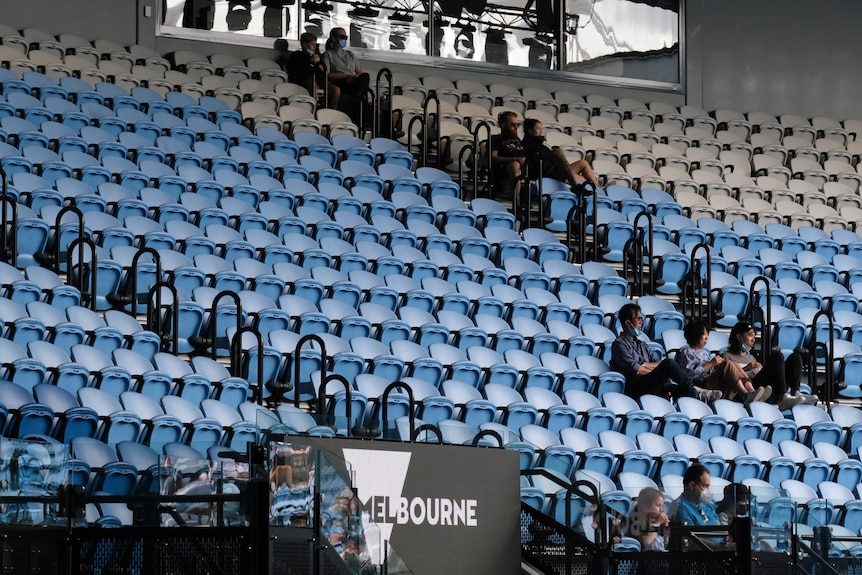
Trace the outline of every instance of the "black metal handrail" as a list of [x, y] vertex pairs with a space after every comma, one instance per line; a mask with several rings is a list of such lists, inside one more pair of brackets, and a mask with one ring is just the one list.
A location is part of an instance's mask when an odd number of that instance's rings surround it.
[[242, 338], [245, 333], [251, 333], [255, 338], [258, 346], [257, 363], [258, 382], [253, 386], [250, 381], [249, 384], [253, 388], [253, 399], [262, 406], [263, 384], [261, 380], [263, 376], [263, 359], [264, 347], [263, 338], [259, 330], [253, 326], [242, 326], [235, 334], [231, 341], [230, 350], [231, 375], [236, 376], [241, 376], [242, 362]]
[[[174, 285], [163, 281], [157, 281], [150, 289], [147, 296], [146, 323], [147, 329], [157, 334], [160, 339], [160, 350], [167, 351], [178, 352], [179, 323], [179, 311], [178, 290]], [[172, 331], [169, 333], [164, 330], [162, 313], [163, 310], [161, 288], [167, 288], [172, 293], [172, 301], [171, 305], [174, 307], [172, 315]], [[170, 346], [166, 347], [166, 340], [170, 342]], [[155, 294], [155, 304], [152, 302]]]
[[431, 119], [429, 111], [431, 101], [436, 104], [436, 114], [434, 118], [434, 130], [436, 134], [437, 168], [441, 167], [441, 134], [440, 130], [441, 120], [441, 106], [439, 98], [435, 92], [431, 91], [426, 97], [423, 103], [423, 122], [424, 126], [422, 142], [422, 166], [428, 166], [429, 148], [429, 136], [428, 131], [431, 125]]
[[[687, 317], [706, 318], [708, 324], [713, 326], [714, 320], [711, 297], [712, 272], [711, 253], [710, 246], [705, 243], [699, 243], [692, 249], [690, 257], [690, 267], [683, 292], [682, 303], [682, 312]], [[706, 285], [704, 285], [704, 279], [699, 270], [703, 261], [697, 256], [702, 249], [706, 251]]]
[[422, 149], [422, 166], [426, 165], [427, 161], [427, 146], [428, 126], [427, 119], [424, 115], [422, 116], [417, 115], [410, 118], [406, 129], [407, 133], [407, 151], [412, 153], [413, 145], [413, 128], [414, 124], [419, 123], [421, 128], [420, 133], [422, 134], [419, 143]]
[[[762, 324], [761, 329], [761, 356], [763, 365], [767, 365], [772, 349], [772, 337], [771, 286], [769, 278], [761, 275], [754, 278], [751, 283], [749, 291], [749, 303], [746, 311], [740, 319], [747, 319], [755, 326], [755, 310], [759, 310]], [[765, 287], [766, 303], [765, 308], [756, 301], [759, 297], [760, 292], [757, 288], [759, 283], [763, 283]]]
[[326, 387], [330, 381], [337, 381], [343, 385], [346, 395], [346, 431], [347, 437], [352, 437], [352, 386], [344, 375], [333, 373], [323, 377], [322, 375], [317, 397], [317, 407], [318, 417], [324, 418], [326, 414], [325, 408], [326, 406]]
[[292, 360], [293, 362], [293, 381], [291, 383], [294, 390], [294, 406], [299, 409], [300, 369], [300, 363], [299, 358], [303, 345], [307, 342], [311, 341], [317, 343], [321, 349], [321, 365], [320, 376], [322, 381], [326, 378], [327, 358], [325, 341], [317, 334], [306, 334], [300, 338], [295, 347]]
[[[59, 273], [60, 269], [61, 253], [60, 245], [62, 238], [62, 219], [68, 213], [72, 213], [77, 216], [78, 226], [78, 238], [85, 236], [85, 230], [83, 213], [75, 204], [70, 204], [60, 209], [55, 217], [55, 221], [52, 227], [54, 230], [54, 239], [53, 248], [50, 252], [36, 254], [36, 258], [42, 265]], [[83, 259], [83, 245], [79, 245], [79, 259]]]
[[653, 268], [654, 246], [654, 223], [649, 211], [643, 210], [636, 215], [633, 224], [633, 237], [627, 241], [624, 247], [623, 269], [624, 277], [628, 278], [628, 263], [631, 262], [632, 268], [632, 295], [644, 296], [644, 239], [643, 235], [644, 231], [639, 225], [641, 218], [647, 217], [646, 235], [647, 260], [646, 281], [649, 295], [654, 295], [656, 290], [656, 283]]
[[[578, 202], [568, 213], [566, 219], [566, 240], [573, 262], [580, 263], [587, 261], [588, 257], [586, 246], [587, 228], [587, 195], [577, 195]], [[605, 252], [605, 248], [599, 245], [597, 223], [598, 223], [597, 210], [598, 188], [590, 182], [586, 182], [582, 185], [587, 191], [591, 191], [591, 196], [593, 209], [592, 218], [592, 240], [595, 259], [599, 261], [599, 255]], [[573, 251], [574, 229], [575, 222], [579, 229], [578, 236], [577, 249]], [[577, 257], [574, 256], [577, 251]]]
[[[808, 368], [809, 384], [813, 392], [817, 387], [817, 350], [823, 350], [826, 364], [825, 377], [823, 388], [823, 398], [829, 411], [835, 394], [834, 383], [834, 321], [831, 314], [824, 310], [818, 310], [814, 316], [809, 327], [812, 335], [809, 344]], [[817, 341], [817, 326], [821, 317], [826, 317], [828, 329], [828, 342]]]
[[488, 144], [485, 150], [485, 159], [488, 170], [488, 196], [490, 197], [493, 184], [493, 172], [491, 148], [490, 144], [492, 125], [486, 120], [481, 120], [471, 127], [473, 139], [473, 148], [474, 152], [472, 165], [473, 177], [473, 198], [478, 197], [479, 163], [480, 150], [481, 150], [479, 134], [482, 130], [486, 131]]
[[[86, 236], [82, 236], [74, 239], [70, 242], [67, 254], [67, 268], [69, 276], [74, 279], [70, 282], [73, 286], [78, 288], [82, 296], [82, 303], [87, 300], [91, 310], [96, 311], [97, 307], [97, 300], [98, 276], [97, 269], [98, 263], [97, 248], [92, 239]], [[91, 258], [89, 263], [90, 269], [90, 288], [89, 293], [85, 288], [85, 278], [86, 264], [83, 257], [83, 246], [89, 247]], [[77, 265], [78, 269], [77, 276], [73, 272], [73, 253], [76, 246], [78, 249], [79, 257]]]
[[222, 298], [226, 297], [232, 299], [236, 307], [236, 332], [239, 333], [242, 328], [242, 307], [239, 295], [235, 292], [228, 290], [223, 290], [216, 295], [213, 299], [209, 310], [207, 310], [210, 315], [210, 320], [207, 337], [201, 337], [193, 338], [195, 347], [199, 347], [204, 351], [209, 351], [209, 355], [213, 360], [217, 359], [217, 312], [218, 304]]
[[[18, 207], [17, 203], [8, 193], [8, 181], [6, 172], [4, 168], [0, 165], [0, 178], [2, 178], [2, 195], [0, 199], [3, 208], [2, 215], [2, 237], [0, 237], [0, 254], [8, 258], [11, 265], [16, 266], [17, 262], [18, 213]], [[7, 205], [11, 213], [12, 218], [11, 227], [9, 231], [9, 215], [7, 211]]]
[[386, 427], [388, 420], [388, 399], [390, 394], [397, 389], [404, 388], [406, 391], [410, 408], [408, 411], [409, 425], [409, 437], [413, 438], [415, 427], [415, 415], [413, 407], [414, 403], [414, 394], [411, 386], [401, 381], [397, 381], [389, 384], [385, 389], [381, 397], [382, 406], [381, 423], [381, 433], [385, 439]]
[[108, 295], [108, 300], [116, 307], [124, 309], [126, 305], [131, 304], [131, 308], [130, 312], [132, 316], [137, 316], [138, 282], [138, 264], [141, 256], [145, 254], [151, 255], [156, 266], [156, 281], [159, 282], [162, 278], [162, 269], [160, 255], [153, 247], [142, 247], [137, 251], [133, 257], [129, 271], [131, 275], [130, 286], [131, 295], [115, 293]]
[[388, 89], [390, 108], [387, 112], [389, 113], [389, 131], [388, 138], [393, 140], [394, 132], [394, 127], [391, 116], [392, 112], [391, 107], [392, 98], [394, 94], [393, 77], [391, 70], [384, 67], [378, 71], [376, 78], [375, 90], [374, 113], [372, 128], [374, 137], [379, 136], [381, 127], [380, 120], [382, 110], [380, 109], [382, 100], [381, 95], [381, 79], [385, 76], [388, 83]]

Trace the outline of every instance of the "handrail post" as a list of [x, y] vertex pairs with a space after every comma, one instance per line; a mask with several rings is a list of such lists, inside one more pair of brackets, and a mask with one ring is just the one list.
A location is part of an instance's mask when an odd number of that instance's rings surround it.
[[423, 104], [423, 114], [424, 126], [422, 146], [422, 166], [427, 166], [428, 162], [429, 136], [428, 138], [429, 122], [429, 104], [433, 101], [436, 105], [436, 117], [435, 126], [437, 145], [437, 167], [441, 167], [441, 135], [440, 131], [441, 119], [441, 110], [440, 101], [435, 91], [430, 91]]
[[300, 366], [299, 355], [304, 344], [309, 341], [313, 341], [319, 345], [321, 349], [321, 382], [326, 378], [326, 370], [327, 358], [325, 341], [318, 334], [306, 334], [300, 338], [295, 347], [293, 355], [293, 380], [292, 384], [294, 389], [294, 406], [299, 409], [299, 390]]
[[644, 243], [642, 238], [643, 230], [638, 226], [642, 217], [646, 217], [647, 221], [646, 232], [647, 230], [647, 276], [649, 295], [654, 295], [656, 290], [656, 284], [653, 269], [654, 245], [654, 223], [650, 213], [645, 209], [636, 215], [633, 222], [633, 226], [636, 249], [637, 264], [640, 271], [640, 279], [639, 294], [643, 294], [643, 255]]
[[[711, 298], [711, 257], [710, 246], [705, 243], [699, 243], [691, 250], [690, 263], [689, 280], [687, 284], [690, 288], [689, 298], [685, 298], [683, 302], [683, 314], [689, 317], [704, 317], [704, 308], [706, 308], [706, 315], [709, 325], [714, 323]], [[704, 305], [703, 284], [703, 279], [699, 271], [701, 260], [697, 257], [701, 249], [706, 250], [706, 302]], [[690, 306], [690, 314], [686, 313], [686, 303], [685, 299], [689, 299]]]
[[263, 373], [263, 338], [259, 330], [252, 326], [242, 326], [237, 332], [231, 342], [231, 351], [230, 355], [231, 365], [231, 374], [238, 377], [241, 372], [242, 336], [246, 333], [250, 333], [255, 337], [258, 346], [257, 363], [258, 382], [257, 382], [253, 397], [257, 400], [258, 405], [262, 405]]
[[642, 246], [638, 244], [637, 238], [633, 237], [628, 239], [624, 245], [623, 256], [623, 266], [622, 273], [624, 278], [628, 281], [630, 270], [632, 275], [631, 284], [631, 290], [630, 294], [632, 297], [644, 295], [642, 294], [643, 283]]
[[377, 72], [375, 88], [376, 94], [374, 105], [375, 108], [372, 129], [372, 137], [377, 137], [380, 133], [381, 101], [381, 78], [385, 76], [388, 82], [389, 106], [389, 131], [388, 138], [393, 140], [394, 131], [394, 127], [392, 123], [392, 99], [394, 95], [393, 90], [393, 75], [389, 68], [384, 67]]
[[[427, 153], [427, 118], [417, 115], [410, 118], [407, 128], [407, 151], [412, 153], [413, 141], [413, 137], [412, 128], [415, 122], [422, 124], [421, 129], [422, 127], [423, 140], [420, 140], [419, 144], [423, 149], [423, 155]], [[425, 165], [427, 158], [423, 160], [422, 165]], [[424, 139], [425, 144], [422, 143]]]
[[487, 133], [488, 146], [486, 146], [486, 159], [488, 170], [488, 197], [490, 197], [493, 184], [493, 170], [490, 145], [491, 131], [492, 125], [486, 120], [481, 120], [472, 126], [473, 144], [473, 148], [474, 152], [472, 169], [473, 173], [473, 198], [478, 197], [479, 160], [480, 144], [479, 136], [480, 131], [484, 129]]
[[233, 300], [236, 307], [236, 331], [239, 332], [242, 327], [242, 306], [238, 293], [227, 290], [223, 290], [214, 297], [209, 311], [210, 315], [210, 321], [208, 338], [203, 342], [208, 347], [204, 348], [209, 350], [211, 359], [217, 360], [217, 345], [216, 341], [217, 333], [217, 309], [219, 301], [225, 296]]
[[413, 407], [414, 403], [414, 396], [412, 388], [407, 384], [401, 381], [397, 381], [389, 384], [385, 389], [381, 397], [382, 405], [382, 416], [381, 426], [383, 439], [385, 439], [386, 426], [388, 421], [388, 398], [390, 393], [399, 388], [404, 388], [408, 396], [409, 408], [408, 412], [409, 424], [409, 437], [412, 438], [415, 428], [415, 416]]
[[82, 295], [82, 300], [88, 293], [84, 288], [85, 283], [84, 278], [85, 264], [83, 260], [84, 253], [83, 248], [85, 245], [90, 248], [91, 257], [90, 264], [90, 284], [89, 301], [91, 310], [96, 312], [97, 304], [97, 268], [98, 262], [97, 249], [95, 244], [92, 239], [86, 236], [82, 236], [72, 240], [69, 245], [69, 250], [67, 253], [67, 270], [70, 275], [72, 272], [72, 255], [73, 251], [77, 246], [79, 255], [77, 266], [79, 269], [77, 286]]
[[346, 416], [347, 420], [346, 431], [348, 438], [352, 436], [352, 390], [349, 382], [346, 377], [340, 374], [333, 373], [326, 376], [322, 376], [320, 386], [318, 390], [317, 405], [318, 416], [325, 414], [325, 401], [326, 397], [325, 393], [327, 385], [330, 381], [337, 381], [343, 385], [346, 393]]
[[[55, 235], [53, 248], [50, 253], [42, 253], [36, 254], [36, 258], [47, 268], [60, 273], [60, 252], [61, 254], [60, 245], [62, 230], [62, 220], [66, 213], [70, 212], [77, 216], [78, 224], [78, 238], [85, 236], [85, 231], [83, 214], [79, 208], [73, 204], [71, 204], [60, 209], [56, 216], [53, 226]], [[79, 246], [79, 259], [83, 259], [83, 245]]]
[[[771, 287], [769, 278], [761, 275], [754, 278], [750, 285], [749, 296], [749, 304], [745, 314], [754, 326], [755, 322], [754, 311], [759, 308], [763, 324], [761, 328], [762, 335], [761, 340], [762, 353], [761, 353], [763, 364], [767, 365], [772, 349], [772, 332], [771, 305]], [[765, 313], [762, 305], [755, 302], [755, 299], [759, 294], [757, 287], [759, 283], [763, 283], [765, 287], [766, 297]]]
[[[142, 247], [137, 251], [133, 257], [130, 268], [131, 280], [131, 315], [136, 316], [137, 312], [138, 263], [141, 256], [149, 253], [152, 257], [156, 266], [156, 283], [160, 282], [162, 277], [162, 270], [160, 256], [158, 252], [152, 247]], [[108, 299], [114, 305], [124, 310], [128, 297], [118, 293], [116, 294], [109, 294]]]
[[[812, 392], [816, 387], [816, 367], [817, 363], [816, 354], [816, 350], [824, 348], [826, 366], [824, 388], [824, 401], [826, 402], [827, 410], [831, 411], [831, 405], [834, 399], [835, 390], [834, 387], [834, 322], [831, 314], [824, 310], [820, 310], [815, 314], [810, 326], [813, 334], [809, 346], [809, 384], [812, 388]], [[818, 323], [821, 317], [826, 317], [829, 332], [828, 339], [828, 345], [824, 342], [819, 342], [816, 340], [817, 328]]]
[[[179, 311], [178, 290], [174, 285], [160, 280], [150, 287], [148, 294], [147, 301], [146, 321], [147, 329], [156, 333], [160, 339], [160, 349], [164, 349], [165, 332], [162, 323], [161, 311], [162, 309], [162, 301], [161, 288], [166, 288], [171, 292], [173, 305], [175, 309], [172, 315], [172, 330], [170, 343], [173, 345], [166, 350], [178, 353], [179, 315]], [[153, 296], [155, 293], [155, 309], [153, 309]]]
[[[4, 168], [0, 165], [0, 178], [2, 178], [2, 197], [1, 197], [3, 209], [2, 216], [2, 237], [0, 237], [0, 253], [4, 254], [4, 258], [8, 253], [10, 265], [17, 266], [18, 210], [17, 203], [8, 194], [8, 181], [7, 174]], [[9, 227], [9, 216], [6, 209], [7, 205], [10, 209], [12, 218], [11, 227], [8, 244], [7, 243], [7, 230]]]

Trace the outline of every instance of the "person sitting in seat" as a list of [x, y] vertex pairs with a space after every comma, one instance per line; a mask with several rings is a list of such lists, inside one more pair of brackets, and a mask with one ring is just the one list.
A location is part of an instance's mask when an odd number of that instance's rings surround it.
[[779, 409], [787, 410], [798, 404], [816, 404], [819, 400], [817, 395], [800, 394], [800, 382], [804, 364], [809, 352], [803, 348], [797, 348], [785, 359], [779, 349], [773, 349], [765, 366], [751, 353], [755, 344], [756, 332], [754, 325], [746, 321], [741, 321], [734, 325], [729, 335], [729, 348], [723, 355], [726, 360], [739, 366], [751, 380], [755, 387], [770, 386], [770, 395], [763, 399], [769, 403], [778, 404]]
[[664, 397], [669, 396], [676, 398], [683, 396], [696, 397], [707, 403], [711, 403], [723, 396], [719, 390], [706, 390], [695, 387], [689, 375], [674, 361], [668, 358], [657, 360], [653, 355], [647, 343], [639, 338], [642, 333], [643, 317], [641, 309], [637, 304], [631, 303], [622, 306], [618, 313], [618, 318], [623, 330], [613, 343], [610, 367], [626, 377], [625, 394], [636, 399], [647, 393]]
[[521, 138], [518, 131], [519, 123], [517, 113], [510, 111], [506, 111], [499, 114], [497, 119], [500, 130], [499, 134], [492, 135], [490, 139], [492, 182], [501, 184], [504, 193], [513, 197], [520, 187], [520, 182], [526, 160], [526, 155]]
[[646, 487], [639, 492], [634, 509], [629, 517], [628, 530], [629, 535], [640, 542], [642, 551], [666, 551], [665, 543], [670, 520], [665, 510], [665, 495], [659, 490], [652, 487]]
[[686, 324], [683, 331], [688, 345], [679, 350], [675, 358], [676, 362], [688, 373], [694, 384], [703, 388], [720, 390], [725, 398], [730, 399], [738, 398], [747, 406], [753, 401], [763, 401], [771, 395], [773, 389], [769, 386], [754, 388], [748, 377], [736, 363], [727, 361], [720, 355], [710, 356], [705, 348], [709, 335], [706, 324], [700, 320], [692, 320]]
[[[305, 87], [312, 97], [316, 97], [315, 90], [317, 86], [323, 86], [327, 78], [327, 70], [318, 51], [318, 43], [317, 38], [314, 34], [307, 32], [300, 35], [300, 49], [291, 53], [287, 61], [287, 74], [290, 82]], [[330, 82], [327, 87], [328, 97], [328, 107], [335, 108], [339, 102], [341, 91], [338, 86]]]
[[[322, 60], [327, 70], [329, 82], [339, 88], [342, 96], [351, 96], [351, 103], [339, 100], [334, 107], [345, 109], [358, 124], [359, 112], [365, 102], [365, 96], [370, 84], [369, 74], [365, 73], [352, 52], [347, 49], [348, 41], [348, 36], [344, 28], [336, 27], [331, 30], [325, 48]], [[371, 113], [365, 114], [363, 109], [363, 123], [371, 120]], [[355, 111], [349, 108], [354, 107]]]
[[589, 163], [582, 159], [570, 163], [561, 148], [549, 148], [545, 143], [542, 123], [534, 118], [526, 118], [523, 123], [524, 135], [522, 143], [526, 158], [527, 173], [533, 180], [539, 176], [552, 178], [566, 183], [577, 193], [582, 193], [586, 191], [582, 184], [589, 183], [596, 187], [600, 186], [598, 180]]

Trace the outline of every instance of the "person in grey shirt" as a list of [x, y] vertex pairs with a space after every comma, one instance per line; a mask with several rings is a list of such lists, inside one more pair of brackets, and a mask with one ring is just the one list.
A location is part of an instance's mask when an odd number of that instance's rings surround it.
[[[369, 74], [365, 73], [352, 52], [347, 49], [348, 41], [348, 36], [344, 28], [337, 27], [332, 29], [325, 46], [326, 50], [322, 57], [322, 62], [326, 67], [330, 83], [338, 87], [341, 91], [342, 96], [350, 96], [354, 103], [363, 101], [365, 94], [369, 88], [370, 80]], [[340, 109], [354, 105], [353, 103], [343, 102], [337, 102]]]

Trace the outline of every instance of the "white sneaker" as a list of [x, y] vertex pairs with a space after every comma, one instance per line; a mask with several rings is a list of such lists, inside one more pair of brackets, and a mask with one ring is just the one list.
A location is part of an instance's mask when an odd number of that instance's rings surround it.
[[792, 395], [785, 395], [781, 400], [778, 405], [779, 409], [782, 411], [790, 410], [796, 405], [800, 404], [805, 403], [805, 397], [798, 395], [790, 396]]
[[767, 386], [760, 387], [748, 393], [744, 396], [743, 403], [747, 406], [751, 403], [757, 401], [764, 401], [770, 397], [772, 393], [772, 387], [767, 385]]
[[801, 398], [803, 404], [808, 405], [816, 405], [819, 401], [819, 397], [814, 394], [809, 395], [805, 394], [798, 393], [793, 397], [797, 397]]
[[722, 392], [719, 390], [715, 390], [697, 389], [698, 399], [704, 403], [711, 404], [722, 397]]

